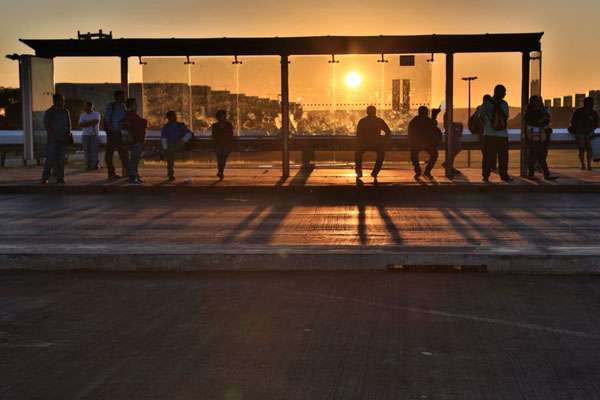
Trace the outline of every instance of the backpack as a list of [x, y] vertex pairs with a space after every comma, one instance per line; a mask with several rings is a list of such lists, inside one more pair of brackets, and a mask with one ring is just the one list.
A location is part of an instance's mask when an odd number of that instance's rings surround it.
[[492, 117], [492, 128], [497, 131], [507, 130], [507, 116], [504, 112], [501, 107], [501, 102], [495, 100], [494, 105], [494, 109]]
[[476, 112], [469, 118], [468, 123], [468, 127], [471, 133], [478, 136], [482, 136], [484, 132], [484, 122], [480, 115], [479, 116], [479, 112]]

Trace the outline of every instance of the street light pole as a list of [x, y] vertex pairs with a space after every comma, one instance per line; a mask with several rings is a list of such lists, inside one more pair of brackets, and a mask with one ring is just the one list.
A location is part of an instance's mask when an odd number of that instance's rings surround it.
[[470, 119], [471, 115], [471, 82], [479, 78], [476, 76], [470, 76], [468, 77], [463, 77], [462, 80], [467, 82], [468, 84], [468, 119]]

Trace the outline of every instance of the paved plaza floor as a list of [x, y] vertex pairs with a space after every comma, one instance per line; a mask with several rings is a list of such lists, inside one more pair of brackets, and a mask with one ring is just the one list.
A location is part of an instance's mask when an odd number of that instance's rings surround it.
[[[177, 181], [170, 183], [166, 178], [166, 168], [158, 163], [153, 163], [140, 169], [140, 173], [145, 182], [143, 186], [156, 188], [161, 187], [182, 187], [221, 188], [226, 187], [260, 188], [301, 187], [318, 188], [336, 186], [343, 187], [374, 186], [373, 179], [369, 176], [370, 170], [366, 168], [362, 182], [357, 182], [354, 170], [349, 166], [342, 168], [315, 168], [309, 171], [297, 168], [291, 168], [289, 179], [281, 179], [281, 168], [272, 165], [256, 166], [249, 168], [228, 168], [224, 181], [218, 181], [215, 169], [184, 163], [176, 169]], [[492, 185], [483, 184], [481, 177], [481, 170], [477, 168], [465, 168], [460, 170], [464, 173], [448, 180], [443, 169], [437, 167], [433, 172], [434, 178], [415, 180], [412, 171], [406, 165], [401, 168], [386, 168], [381, 172], [377, 184], [379, 188], [394, 187], [461, 187], [464, 191], [467, 187], [486, 188], [501, 186], [505, 188], [524, 187], [534, 190], [541, 188], [547, 190], [562, 188], [576, 189], [578, 187], [589, 189], [593, 187], [600, 190], [600, 168], [593, 171], [582, 171], [576, 168], [558, 168], [552, 171], [560, 178], [555, 181], [544, 181], [538, 173], [538, 180], [520, 179], [518, 170], [509, 171], [515, 179], [512, 183], [503, 183], [495, 173], [491, 176]], [[65, 179], [68, 187], [87, 187], [91, 192], [96, 186], [103, 189], [127, 186], [127, 179], [107, 182], [105, 170], [85, 171], [80, 167], [67, 167]], [[10, 167], [0, 169], [0, 190], [9, 191], [18, 187], [33, 188], [40, 187], [41, 167]]]
[[0, 399], [209, 399], [245, 400], [284, 399], [408, 399], [498, 399], [591, 400], [600, 398], [600, 282], [598, 277], [533, 276], [485, 274], [421, 274], [385, 272], [235, 273], [85, 273], [0, 273]]

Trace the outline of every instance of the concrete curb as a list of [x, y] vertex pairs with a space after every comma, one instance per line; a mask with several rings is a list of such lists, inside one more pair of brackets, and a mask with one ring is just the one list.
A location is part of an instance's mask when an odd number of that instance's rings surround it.
[[179, 185], [135, 186], [123, 185], [50, 185], [45, 186], [37, 185], [0, 185], [0, 194], [112, 194], [170, 194], [174, 193], [191, 194], [244, 194], [248, 193], [257, 194], [283, 194], [287, 193], [300, 194], [341, 193], [345, 194], [368, 193], [392, 194], [403, 193], [546, 193], [600, 193], [600, 185], [592, 184], [570, 185], [560, 185], [542, 184], [538, 185], [516, 184], [474, 184], [383, 184], [375, 186], [369, 183], [364, 186], [346, 185], [282, 186], [196, 186], [183, 184]]
[[225, 251], [216, 249], [184, 253], [166, 252], [123, 253], [111, 254], [104, 252], [11, 253], [0, 254], [0, 271], [30, 270], [35, 271], [69, 271], [74, 270], [97, 271], [349, 271], [384, 270], [392, 266], [417, 266], [425, 270], [442, 267], [468, 270], [473, 267], [483, 267], [489, 272], [527, 274], [600, 274], [600, 254], [595, 251], [578, 254], [560, 253], [544, 253], [527, 251], [501, 252], [458, 251], [448, 252], [429, 249], [425, 251], [408, 251], [349, 249], [305, 249], [281, 247], [258, 249], [232, 249]]

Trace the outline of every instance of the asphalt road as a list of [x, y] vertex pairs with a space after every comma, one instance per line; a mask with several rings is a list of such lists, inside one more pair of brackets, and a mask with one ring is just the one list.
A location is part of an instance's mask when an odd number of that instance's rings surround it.
[[600, 399], [600, 278], [591, 276], [516, 276], [512, 275], [372, 272], [304, 273], [273, 273], [49, 273], [0, 273], [0, 399], [459, 399]]

